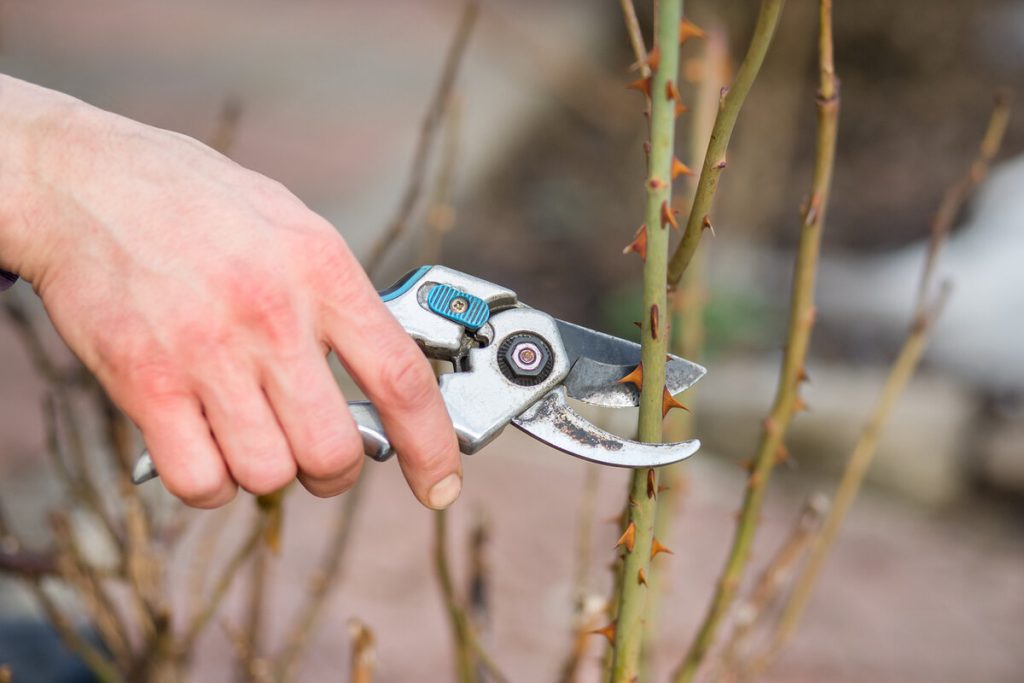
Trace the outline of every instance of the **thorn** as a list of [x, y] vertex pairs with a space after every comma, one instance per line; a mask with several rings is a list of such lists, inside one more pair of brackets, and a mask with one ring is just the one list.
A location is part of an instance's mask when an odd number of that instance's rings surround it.
[[637, 580], [639, 584], [647, 586], [647, 582], [645, 573], [643, 568], [641, 567], [638, 572]]
[[786, 462], [790, 459], [790, 453], [785, 445], [780, 443], [775, 455], [775, 464], [780, 464]]
[[716, 236], [714, 228], [707, 215], [704, 215], [702, 222], [702, 230], [709, 230], [714, 238]]
[[636, 530], [635, 523], [631, 521], [617, 542], [615, 547], [624, 546], [628, 552], [632, 552], [635, 544], [635, 540]]
[[658, 304], [653, 304], [650, 310], [650, 330], [652, 339], [657, 340], [660, 328], [660, 314]]
[[673, 180], [677, 179], [680, 175], [690, 176], [694, 175], [693, 171], [677, 157], [673, 157], [671, 175]]
[[660, 553], [674, 554], [672, 550], [665, 546], [660, 543], [655, 536], [652, 541], [651, 553], [650, 558], [652, 559]]
[[797, 396], [794, 401], [793, 406], [793, 412], [803, 412], [809, 410], [808, 404], [804, 401], [803, 397]]
[[665, 183], [657, 178], [651, 178], [648, 182], [649, 189], [656, 191], [661, 189], [665, 187]]
[[657, 485], [656, 474], [654, 468], [649, 468], [647, 475], [647, 496], [652, 499], [656, 499], [659, 488]]
[[659, 484], [657, 488], [657, 493], [661, 493], [665, 491], [671, 490], [672, 487], [668, 485], [663, 484]]
[[705, 36], [705, 32], [696, 25], [687, 19], [684, 18], [680, 23], [679, 30], [679, 41], [681, 45], [686, 42], [689, 38], [694, 38], [703, 39]]
[[681, 99], [678, 90], [674, 81], [670, 80], [666, 82], [666, 99], [673, 101], [679, 102]]
[[638, 329], [642, 329], [642, 322], [640, 321], [633, 321], [634, 327], [635, 325]]
[[741, 469], [748, 472], [748, 473], [753, 471], [753, 459], [747, 458], [739, 461], [738, 465], [739, 465]]
[[613, 621], [604, 627], [600, 629], [589, 631], [588, 634], [602, 635], [606, 637], [610, 643], [614, 643], [616, 630], [616, 622]]
[[670, 393], [666, 386], [663, 390], [663, 397], [662, 406], [663, 418], [672, 408], [681, 408], [689, 413], [689, 409], [681, 403]]
[[656, 45], [648, 54], [646, 64], [652, 71], [652, 72], [657, 70], [660, 64], [660, 48]]
[[640, 91], [649, 99], [651, 95], [651, 77], [644, 77], [630, 83], [627, 87], [627, 89], [632, 89]]
[[642, 390], [643, 376], [643, 366], [641, 361], [636, 368], [624, 377], [616, 382], [620, 384], [630, 383], [634, 384], [638, 390]]
[[674, 117], [679, 117], [680, 115], [689, 111], [689, 107], [679, 101], [675, 102]]
[[801, 367], [798, 376], [798, 382], [806, 383], [810, 383], [810, 378], [807, 372], [806, 367]]
[[761, 485], [763, 481], [763, 477], [761, 473], [755, 472], [750, 475], [747, 483], [749, 488], [753, 489], [757, 488]]
[[671, 208], [666, 200], [662, 202], [661, 213], [661, 227], [664, 228], [667, 224], [671, 225], [674, 229], [678, 229], [679, 225], [675, 215], [676, 212]]
[[647, 230], [646, 225], [642, 225], [635, 234], [634, 240], [623, 249], [622, 253], [625, 255], [634, 252], [638, 254], [645, 263], [647, 256]]

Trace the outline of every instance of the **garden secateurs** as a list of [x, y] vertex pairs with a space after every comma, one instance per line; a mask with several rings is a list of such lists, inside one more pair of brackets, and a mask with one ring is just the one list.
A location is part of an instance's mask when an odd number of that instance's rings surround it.
[[[699, 440], [670, 443], [643, 443], [619, 437], [592, 424], [571, 407], [568, 398], [607, 407], [638, 406], [640, 389], [627, 379], [640, 363], [640, 345], [563, 321], [519, 302], [514, 291], [443, 266], [422, 266], [380, 293], [382, 300], [427, 357], [451, 362], [455, 371], [440, 375], [439, 386], [463, 453], [472, 455], [489, 443], [510, 423], [533, 437], [565, 453], [604, 465], [634, 468], [665, 465], [687, 458], [699, 449]], [[362, 437], [366, 456], [384, 462], [394, 453], [375, 407], [368, 401], [355, 401], [348, 404]], [[666, 390], [674, 395], [688, 388], [705, 375], [705, 368], [677, 356], [669, 356], [666, 371]], [[134, 467], [133, 480], [137, 484], [157, 476], [152, 460], [145, 452]]]

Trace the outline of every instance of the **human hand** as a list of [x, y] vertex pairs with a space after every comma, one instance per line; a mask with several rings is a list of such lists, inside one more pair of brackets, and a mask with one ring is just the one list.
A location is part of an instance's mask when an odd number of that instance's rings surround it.
[[192, 506], [213, 508], [231, 500], [237, 485], [257, 495], [277, 490], [296, 477], [314, 494], [329, 497], [354, 484], [364, 459], [360, 435], [324, 358], [332, 348], [378, 410], [412, 491], [423, 504], [440, 509], [454, 501], [461, 487], [461, 464], [455, 435], [428, 362], [382, 303], [351, 251], [332, 226], [275, 181], [245, 169], [190, 138], [130, 121], [41, 88], [0, 76], [0, 119], [7, 141], [0, 144], [8, 171], [0, 207], [0, 266], [19, 273], [34, 285], [61, 336], [141, 431], [166, 488]]

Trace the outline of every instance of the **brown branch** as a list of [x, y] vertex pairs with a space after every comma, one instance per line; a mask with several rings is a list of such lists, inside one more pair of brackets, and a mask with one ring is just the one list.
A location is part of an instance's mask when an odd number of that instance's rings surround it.
[[822, 0], [819, 39], [819, 60], [820, 84], [817, 96], [817, 138], [811, 196], [803, 210], [801, 231], [793, 279], [786, 348], [773, 406], [764, 423], [730, 550], [710, 605], [695, 639], [673, 676], [675, 683], [686, 683], [693, 680], [717, 636], [719, 627], [731, 607], [746, 568], [752, 543], [759, 523], [767, 483], [777, 461], [784, 452], [784, 436], [798, 406], [799, 392], [814, 320], [814, 285], [834, 163], [839, 104], [838, 81], [835, 76], [832, 53], [831, 0]]
[[376, 666], [376, 660], [375, 639], [372, 632], [364, 623], [357, 619], [351, 619], [348, 624], [348, 630], [351, 642], [351, 656], [350, 683], [373, 683]]
[[421, 195], [431, 154], [439, 127], [444, 117], [445, 110], [479, 12], [480, 0], [466, 0], [458, 26], [447, 51], [441, 76], [422, 124], [406, 187], [394, 216], [381, 236], [373, 246], [366, 260], [366, 270], [371, 276], [378, 271], [387, 252], [407, 229], [411, 221], [413, 212]]
[[919, 285], [917, 305], [921, 309], [930, 295], [929, 291], [930, 283], [933, 278], [939, 252], [947, 238], [959, 213], [967, 199], [978, 185], [986, 176], [990, 165], [1000, 149], [1008, 124], [1011, 105], [1011, 93], [1007, 90], [1001, 90], [995, 93], [993, 108], [976, 157], [962, 178], [950, 186], [943, 196], [932, 222], [929, 246]]
[[819, 493], [804, 503], [790, 532], [776, 553], [767, 564], [748, 597], [736, 610], [736, 625], [725, 648], [724, 662], [742, 676], [743, 663], [741, 659], [748, 639], [757, 627], [761, 625], [787, 583], [791, 578], [808, 548], [816, 537], [829, 506], [827, 498]]
[[[932, 245], [924, 263], [919, 297], [905, 341], [892, 367], [871, 416], [865, 425], [850, 456], [835, 495], [835, 501], [825, 522], [821, 536], [815, 542], [808, 561], [794, 583], [795, 587], [784, 608], [771, 648], [757, 664], [759, 670], [766, 670], [776, 655], [792, 636], [798, 626], [827, 556], [857, 495], [876, 452], [882, 432], [893, 407], [916, 370], [934, 324], [941, 313], [950, 291], [948, 283], [944, 283], [936, 294], [932, 294], [935, 262], [943, 242], [943, 225], [948, 225], [945, 218], [936, 222], [940, 227], [932, 232]], [[966, 178], [975, 173], [982, 176], [999, 149], [1009, 112], [1006, 97], [997, 96], [979, 154]], [[957, 211], [949, 198], [956, 197], [957, 206], [966, 200], [976, 183], [962, 179], [945, 194], [939, 214], [954, 217]]]
[[284, 639], [285, 646], [277, 659], [275, 667], [275, 678], [279, 681], [290, 681], [296, 676], [300, 659], [309, 644], [310, 637], [328, 605], [330, 593], [335, 590], [343, 575], [344, 563], [352, 532], [365, 487], [367, 474], [363, 473], [363, 478], [340, 499], [334, 525], [334, 529], [319, 567], [311, 577], [305, 603], [294, 618]]
[[186, 656], [191, 652], [198, 637], [204, 630], [226, 596], [239, 572], [256, 549], [261, 541], [265, 531], [266, 519], [264, 515], [257, 514], [254, 522], [246, 537], [226, 563], [206, 600], [203, 601], [201, 608], [191, 619], [176, 647], [179, 656]]
[[228, 156], [235, 145], [243, 110], [240, 101], [235, 97], [229, 97], [224, 100], [218, 113], [216, 124], [213, 132], [207, 140], [207, 145], [221, 154]]
[[622, 10], [632, 50], [636, 59], [636, 65], [644, 79], [651, 76], [651, 69], [648, 63], [648, 54], [637, 16], [633, 0], [620, 0], [620, 6]]

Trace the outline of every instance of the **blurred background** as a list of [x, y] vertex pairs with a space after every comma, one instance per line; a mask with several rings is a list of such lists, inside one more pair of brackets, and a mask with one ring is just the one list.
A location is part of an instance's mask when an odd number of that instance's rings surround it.
[[[938, 269], [956, 288], [922, 368], [893, 413], [867, 487], [848, 521], [799, 634], [768, 679], [782, 681], [1020, 681], [1024, 672], [1024, 273], [1024, 116], [1014, 114], [994, 170], [962, 214]], [[455, 0], [332, 1], [197, 0], [0, 1], [0, 71], [66, 92], [107, 110], [209, 141], [231, 114], [231, 158], [280, 181], [336, 225], [358, 254], [368, 255], [398, 209], [420, 129], [463, 5]], [[425, 257], [505, 285], [557, 317], [631, 337], [639, 306], [640, 260], [620, 255], [642, 217], [645, 125], [640, 95], [625, 89], [633, 59], [617, 2], [485, 0], [481, 9], [413, 220], [374, 274], [381, 289]], [[838, 472], [879, 390], [908, 323], [929, 225], [941, 196], [974, 159], [996, 89], [1004, 85], [1024, 104], [1024, 5], [1014, 0], [958, 2], [864, 0], [835, 3], [836, 65], [843, 86], [837, 166], [826, 230], [805, 413], [797, 417], [787, 440], [793, 457], [773, 478], [754, 561], [767, 559], [809, 493], [832, 493]], [[655, 681], [676, 664], [700, 621], [727, 548], [756, 437], [772, 398], [781, 356], [792, 257], [813, 154], [817, 3], [790, 0], [768, 58], [739, 121], [713, 215], [716, 237], [706, 236], [706, 375], [697, 392], [696, 421], [705, 448], [685, 466], [689, 484], [670, 540], [669, 579], [653, 644]], [[587, 466], [511, 432], [465, 463], [466, 489], [449, 518], [456, 575], [463, 577], [469, 528], [486, 519], [491, 590], [485, 639], [513, 681], [553, 680], [571, 643], [576, 531]], [[376, 633], [379, 681], [452, 680], [445, 612], [428, 562], [432, 516], [417, 506], [393, 464], [366, 467], [365, 491], [346, 564], [299, 680], [323, 680], [348, 668], [346, 622], [356, 616]], [[0, 325], [0, 499], [10, 525], [26, 543], [47, 547], [46, 511], [64, 501], [44, 456], [43, 385], [9, 325]], [[301, 596], [338, 504], [295, 492], [287, 501], [282, 551], [269, 561], [265, 641], [272, 650]], [[686, 0], [687, 16], [725, 39], [735, 62], [742, 58], [757, 9], [747, 1]], [[227, 680], [234, 663], [225, 629], [214, 627], [199, 641], [194, 680]], [[597, 596], [607, 592], [616, 526], [595, 524], [586, 584]], [[16, 581], [0, 576], [0, 620], [34, 620], [36, 611]], [[596, 519], [617, 514], [625, 493], [623, 472], [599, 472]], [[178, 595], [186, 601], [190, 532], [167, 566]], [[223, 517], [224, 539], [242, 533], [251, 500], [239, 499]], [[225, 619], [245, 619], [243, 590], [228, 595]], [[593, 642], [581, 680], [596, 680], [599, 645]], [[16, 650], [13, 632], [0, 630], [0, 664]], [[684, 48], [684, 76], [698, 72], [698, 47]], [[12, 295], [32, 300], [28, 286]]]

